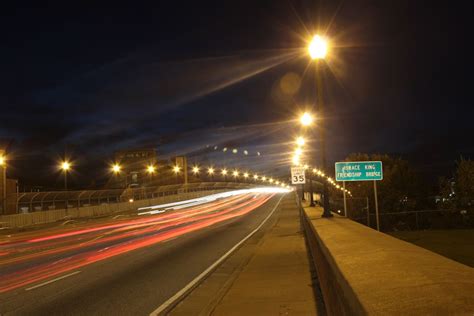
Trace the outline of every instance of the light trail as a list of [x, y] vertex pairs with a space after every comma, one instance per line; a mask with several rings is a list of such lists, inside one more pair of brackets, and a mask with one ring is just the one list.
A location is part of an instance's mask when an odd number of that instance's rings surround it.
[[90, 264], [138, 249], [169, 240], [249, 213], [261, 206], [277, 193], [282, 193], [286, 190], [271, 188], [260, 188], [247, 190], [238, 190], [192, 200], [153, 206], [149, 208], [152, 212], [163, 207], [172, 208], [164, 214], [143, 214], [133, 219], [122, 220], [115, 224], [100, 224], [86, 225], [73, 231], [69, 229], [61, 229], [52, 234], [36, 233], [33, 237], [31, 233], [25, 238], [0, 244], [0, 266], [2, 270], [0, 274], [0, 293], [5, 292], [60, 275]]

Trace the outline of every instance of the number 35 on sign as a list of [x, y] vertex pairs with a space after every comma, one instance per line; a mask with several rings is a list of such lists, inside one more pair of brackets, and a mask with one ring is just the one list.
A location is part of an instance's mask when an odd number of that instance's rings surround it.
[[291, 172], [292, 184], [305, 184], [305, 168], [303, 167], [291, 167]]

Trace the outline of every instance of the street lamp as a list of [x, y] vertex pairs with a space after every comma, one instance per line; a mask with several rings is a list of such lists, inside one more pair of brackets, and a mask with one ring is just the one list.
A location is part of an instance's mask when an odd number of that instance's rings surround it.
[[63, 161], [60, 166], [60, 168], [64, 173], [64, 181], [65, 189], [67, 192], [67, 174], [71, 167], [71, 166], [70, 162], [66, 161]]
[[237, 178], [239, 174], [238, 170], [234, 170], [233, 173], [234, 178]]
[[116, 174], [120, 173], [121, 169], [121, 166], [118, 164], [114, 164], [111, 169], [114, 174]]
[[180, 171], [180, 167], [177, 165], [176, 164], [173, 168], [173, 172], [176, 174], [178, 174]]
[[207, 172], [211, 179], [212, 182], [213, 179], [214, 169], [213, 167], [209, 167]]
[[63, 171], [64, 175], [64, 188], [66, 192], [66, 197], [65, 202], [66, 202], [65, 206], [66, 214], [67, 216], [68, 210], [68, 206], [67, 189], [68, 191], [67, 184], [67, 176], [69, 169], [70, 171], [71, 166], [70, 162], [66, 160], [65, 160], [60, 164], [60, 169]]
[[313, 122], [313, 116], [309, 113], [308, 112], [304, 112], [301, 116], [300, 119], [300, 123], [304, 126], [310, 126]]
[[308, 47], [308, 51], [310, 56], [313, 60], [316, 59], [324, 59], [327, 53], [328, 49], [328, 44], [327, 40], [323, 37], [319, 35], [314, 35]]
[[300, 136], [300, 137], [297, 138], [296, 141], [297, 146], [301, 147], [305, 144], [305, 140], [304, 138]]
[[[329, 49], [329, 44], [327, 39], [320, 35], [314, 35], [309, 44], [308, 51], [310, 58], [315, 61], [316, 73], [317, 100], [316, 104], [318, 108], [318, 114], [322, 117], [324, 117], [323, 91], [321, 73], [322, 63], [326, 57]], [[317, 125], [320, 133], [320, 142], [321, 168], [325, 173], [327, 170], [326, 163], [325, 140], [325, 130], [323, 124], [323, 120]], [[324, 211], [322, 217], [332, 217], [329, 204], [329, 192], [327, 182], [323, 180], [323, 207]], [[302, 116], [301, 122], [304, 126], [308, 126], [312, 123], [307, 117], [305, 120]], [[311, 205], [314, 205], [312, 190], [312, 182], [310, 178]]]
[[192, 169], [192, 173], [195, 175], [197, 175], [199, 172], [200, 171], [198, 166], [196, 164]]
[[1, 192], [2, 198], [3, 196], [2, 206], [3, 206], [2, 210], [2, 214], [5, 214], [6, 212], [6, 202], [7, 202], [5, 198], [6, 196], [6, 166], [7, 168], [6, 162], [6, 158], [3, 154], [1, 155], [0, 156], [0, 164], [3, 182], [4, 183], [1, 183], [3, 190], [3, 192]]
[[153, 175], [155, 173], [156, 169], [156, 167], [152, 165], [149, 165], [147, 168], [147, 173], [151, 175]]
[[151, 164], [147, 166], [146, 171], [149, 175], [149, 179], [150, 187], [153, 183], [153, 175], [154, 175], [156, 171], [156, 167], [152, 164]]
[[295, 165], [299, 165], [300, 163], [300, 156], [296, 154], [295, 154], [292, 159], [293, 164]]
[[176, 176], [176, 183], [178, 183], [179, 182], [178, 177], [178, 175], [180, 171], [180, 166], [176, 165], [172, 167], [174, 168], [172, 169]]

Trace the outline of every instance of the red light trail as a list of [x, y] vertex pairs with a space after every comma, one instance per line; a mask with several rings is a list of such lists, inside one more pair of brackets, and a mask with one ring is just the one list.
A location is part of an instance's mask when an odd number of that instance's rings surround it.
[[250, 213], [268, 201], [275, 194], [271, 193], [246, 193], [216, 200], [195, 206], [186, 207], [158, 214], [117, 221], [113, 224], [107, 223], [82, 225], [72, 230], [70, 228], [56, 229], [54, 233], [47, 231], [29, 233], [18, 237], [11, 241], [0, 243], [0, 266], [4, 272], [0, 272], [0, 293], [8, 291], [36, 282], [103, 260], [138, 249], [156, 244], [234, 218]]

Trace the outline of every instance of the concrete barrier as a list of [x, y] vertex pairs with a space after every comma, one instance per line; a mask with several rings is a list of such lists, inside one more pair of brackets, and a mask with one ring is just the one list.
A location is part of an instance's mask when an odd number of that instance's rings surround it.
[[0, 227], [11, 228], [25, 227], [40, 224], [50, 223], [67, 219], [94, 217], [104, 216], [116, 213], [120, 213], [133, 211], [141, 207], [145, 207], [160, 204], [185, 200], [209, 195], [228, 190], [211, 190], [209, 191], [201, 191], [184, 193], [173, 195], [168, 195], [151, 199], [137, 200], [131, 203], [125, 202], [81, 207], [79, 208], [71, 208], [67, 210], [63, 209], [43, 211], [24, 214], [6, 215], [0, 216]]
[[322, 208], [306, 208], [303, 212], [303, 223], [316, 268], [328, 315], [474, 315], [474, 269], [427, 250], [376, 231], [353, 221], [336, 215], [332, 218], [321, 218]]

